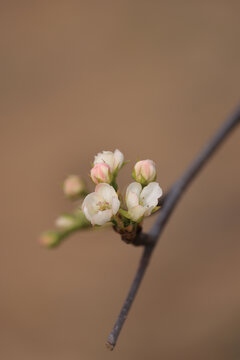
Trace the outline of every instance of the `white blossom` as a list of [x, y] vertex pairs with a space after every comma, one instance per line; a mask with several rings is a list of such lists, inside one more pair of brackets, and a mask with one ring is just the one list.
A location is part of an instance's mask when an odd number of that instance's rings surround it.
[[138, 222], [145, 216], [149, 216], [157, 205], [158, 204], [158, 200], [162, 195], [162, 190], [157, 182], [152, 182], [146, 186], [142, 190], [142, 185], [137, 182], [132, 182], [128, 187], [126, 193], [126, 205], [127, 203], [129, 217], [134, 221]]
[[94, 165], [98, 164], [99, 163], [104, 163], [108, 165], [110, 169], [111, 173], [113, 173], [121, 168], [122, 165], [124, 160], [124, 156], [117, 148], [114, 152], [108, 151], [104, 151], [96, 155], [94, 161]]
[[119, 210], [120, 204], [117, 193], [111, 185], [104, 183], [102, 183], [97, 185], [94, 192], [86, 196], [84, 200], [82, 205], [82, 209], [87, 219], [94, 225], [102, 225], [111, 220], [112, 216], [116, 214]]

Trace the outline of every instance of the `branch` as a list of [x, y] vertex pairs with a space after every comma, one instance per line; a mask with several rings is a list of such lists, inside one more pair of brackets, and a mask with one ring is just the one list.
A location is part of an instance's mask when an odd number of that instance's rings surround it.
[[[60, 245], [68, 236], [77, 231], [82, 230], [91, 226], [90, 223], [85, 216], [83, 212], [83, 211], [78, 209], [75, 213], [71, 214], [67, 214], [67, 213], [61, 215], [56, 221], [58, 229], [56, 230], [50, 230], [43, 233], [40, 238], [40, 243], [44, 246], [50, 248], [54, 248]], [[67, 226], [65, 223], [67, 220]], [[70, 220], [70, 224], [68, 223]]]
[[144, 250], [140, 262], [138, 269], [126, 299], [121, 310], [117, 320], [109, 336], [106, 344], [109, 349], [113, 350], [115, 346], [123, 325], [126, 319], [139, 287], [141, 283], [154, 249], [165, 226], [176, 205], [180, 199], [183, 193], [195, 177], [210, 158], [211, 156], [223, 142], [234, 128], [240, 123], [240, 108], [238, 108], [225, 122], [199, 154], [183, 174], [174, 184], [162, 202], [162, 208], [159, 215], [149, 233], [149, 234], [139, 234], [140, 242], [142, 237], [145, 239], [148, 235], [149, 244], [144, 246]]

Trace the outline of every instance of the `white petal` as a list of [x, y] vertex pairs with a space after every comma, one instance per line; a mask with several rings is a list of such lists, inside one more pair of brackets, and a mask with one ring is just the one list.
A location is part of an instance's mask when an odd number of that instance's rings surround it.
[[154, 208], [154, 206], [150, 206], [152, 207], [145, 207], [145, 211], [144, 216], [150, 216]]
[[95, 192], [88, 194], [85, 198], [83, 202], [82, 207], [82, 208], [85, 213], [85, 208], [87, 208], [87, 211], [90, 216], [98, 211], [98, 207], [97, 203], [102, 200], [100, 196]]
[[113, 215], [112, 210], [108, 209], [109, 210], [99, 211], [94, 215], [92, 217], [92, 225], [102, 225], [109, 221], [111, 221], [110, 220], [112, 216]]
[[82, 209], [83, 209], [84, 214], [89, 221], [93, 224], [92, 221], [92, 215], [89, 214], [87, 207], [83, 207]]
[[126, 197], [126, 203], [129, 210], [131, 208], [139, 205], [139, 198], [136, 193], [135, 193], [131, 191], [129, 191], [127, 196]]
[[113, 197], [112, 202], [112, 212], [114, 216], [118, 211], [120, 206], [120, 202], [118, 198], [117, 197]]
[[143, 189], [143, 190], [140, 195], [140, 199], [143, 204], [143, 206], [148, 207], [153, 207], [157, 206], [158, 202], [158, 200], [162, 195], [162, 190], [157, 182], [153, 182], [149, 184]]
[[134, 168], [136, 176], [137, 178], [139, 176], [141, 169], [141, 168], [143, 161], [139, 161], [135, 164]]
[[124, 160], [124, 156], [117, 148], [114, 152], [114, 171], [116, 168], [120, 168], [122, 165]]
[[97, 163], [105, 163], [110, 166], [111, 171], [113, 170], [114, 162], [114, 156], [113, 152], [109, 151], [104, 151], [101, 153], [99, 153], [95, 156], [94, 165]]
[[126, 203], [129, 210], [132, 207], [139, 205], [139, 199], [140, 193], [142, 189], [142, 185], [136, 182], [132, 182], [128, 187], [126, 191]]
[[132, 207], [132, 208], [128, 210], [128, 212], [130, 216], [133, 221], [138, 221], [144, 214], [146, 209], [143, 206], [139, 205], [138, 206]]
[[136, 182], [132, 182], [132, 183], [128, 185], [126, 192], [126, 197], [128, 194], [128, 192], [133, 192], [139, 197], [142, 190], [142, 187], [140, 183]]
[[110, 203], [111, 205], [112, 199], [113, 197], [117, 197], [117, 194], [113, 187], [110, 185], [105, 183], [101, 183], [96, 186], [95, 191], [97, 194], [99, 196], [104, 200]]

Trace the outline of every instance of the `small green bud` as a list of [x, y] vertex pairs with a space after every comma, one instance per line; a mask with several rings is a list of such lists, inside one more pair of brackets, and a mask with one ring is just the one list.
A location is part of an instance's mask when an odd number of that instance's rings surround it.
[[50, 230], [42, 234], [40, 238], [40, 243], [45, 247], [53, 247], [59, 243], [60, 239], [60, 234], [58, 232]]

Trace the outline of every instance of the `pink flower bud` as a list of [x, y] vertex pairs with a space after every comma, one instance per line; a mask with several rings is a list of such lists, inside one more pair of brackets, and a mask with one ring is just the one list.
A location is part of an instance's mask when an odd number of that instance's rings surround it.
[[109, 165], [108, 165], [105, 163], [98, 163], [94, 165], [94, 166], [91, 170], [91, 177], [93, 181], [95, 184], [104, 183], [110, 183], [111, 181], [111, 173]]
[[76, 175], [69, 175], [64, 182], [63, 186], [63, 190], [65, 195], [70, 198], [74, 198], [80, 196], [85, 193], [86, 193], [86, 189], [84, 181], [78, 176]]
[[134, 170], [132, 175], [135, 180], [145, 186], [156, 179], [156, 170], [155, 163], [151, 160], [143, 160], [138, 162], [137, 162], [134, 167]]
[[59, 239], [59, 234], [55, 231], [48, 231], [44, 233], [43, 233], [40, 238], [40, 244], [45, 247], [52, 247], [56, 245], [58, 243]]

